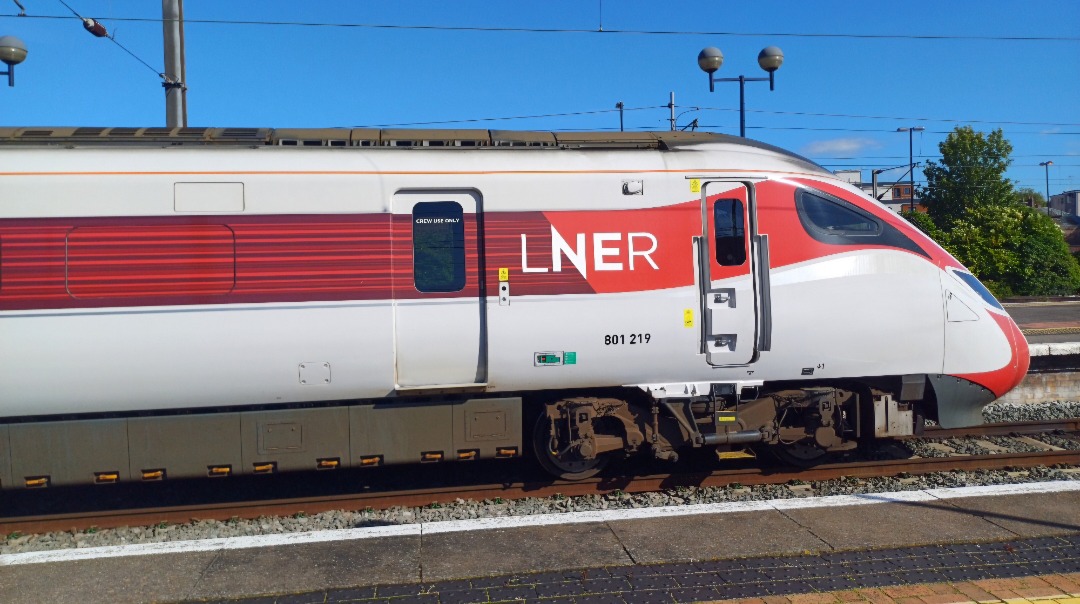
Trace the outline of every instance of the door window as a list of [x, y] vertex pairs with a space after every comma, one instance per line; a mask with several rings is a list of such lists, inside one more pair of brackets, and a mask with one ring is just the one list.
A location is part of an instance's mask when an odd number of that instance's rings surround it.
[[744, 211], [742, 201], [737, 199], [720, 199], [714, 203], [715, 255], [717, 263], [723, 266], [740, 266], [746, 262], [746, 243], [744, 223]]
[[414, 285], [419, 292], [454, 292], [462, 290], [466, 284], [464, 223], [462, 206], [456, 202], [447, 201], [417, 203], [413, 209], [413, 253]]

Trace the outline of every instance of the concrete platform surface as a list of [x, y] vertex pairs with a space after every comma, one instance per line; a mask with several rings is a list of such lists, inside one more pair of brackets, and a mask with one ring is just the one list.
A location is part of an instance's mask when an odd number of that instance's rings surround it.
[[1004, 303], [1005, 309], [1021, 328], [1076, 327], [1080, 327], [1080, 302], [1071, 301], [1065, 302]]
[[1004, 303], [1005, 309], [1021, 328], [1030, 344], [1065, 343], [1074, 343], [1080, 340], [1080, 302], [1071, 301], [1067, 302], [1046, 302]]
[[130, 555], [171, 548], [98, 552], [108, 556], [74, 560], [20, 555], [0, 556], [0, 602], [109, 603], [219, 601], [303, 603], [349, 601], [373, 604], [458, 604], [518, 600], [559, 604], [575, 602], [678, 602], [872, 588], [930, 582], [963, 581], [1080, 572], [1080, 491], [1074, 483], [1047, 483], [1047, 489], [1012, 495], [966, 496], [987, 491], [970, 489], [962, 496], [946, 489], [861, 497], [855, 505], [852, 498], [809, 498], [703, 508], [715, 511], [646, 517], [640, 510], [609, 511], [592, 522], [580, 515], [509, 528], [475, 522], [476, 530], [462, 530], [465, 524], [433, 523], [401, 535], [308, 542], [236, 548]]

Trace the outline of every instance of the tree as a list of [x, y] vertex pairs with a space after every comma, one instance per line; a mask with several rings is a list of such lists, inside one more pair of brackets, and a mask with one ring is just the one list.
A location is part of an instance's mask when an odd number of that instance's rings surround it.
[[924, 171], [927, 181], [927, 185], [922, 197], [934, 222], [943, 229], [951, 221], [961, 218], [969, 208], [992, 205], [1006, 205], [1015, 201], [1012, 183], [1003, 176], [1011, 161], [1008, 156], [1013, 149], [999, 128], [986, 136], [967, 125], [956, 129], [938, 146], [942, 156], [941, 164], [930, 161]]
[[925, 172], [929, 184], [923, 197], [928, 214], [904, 214], [907, 218], [941, 245], [968, 268], [999, 297], [1014, 295], [1054, 295], [1080, 292], [1080, 262], [1071, 254], [1060, 229], [1051, 218], [1026, 205], [1026, 200], [1034, 191], [1016, 191], [1003, 173], [1011, 162], [1008, 156], [1012, 148], [999, 129], [986, 136], [967, 127], [958, 127], [938, 146], [942, 153], [942, 163], [929, 162]]

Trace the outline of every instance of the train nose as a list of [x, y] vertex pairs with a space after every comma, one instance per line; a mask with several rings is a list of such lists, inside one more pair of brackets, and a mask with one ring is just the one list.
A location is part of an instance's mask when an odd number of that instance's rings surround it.
[[947, 289], [946, 294], [946, 343], [942, 375], [930, 377], [937, 395], [939, 422], [946, 427], [963, 427], [982, 423], [982, 408], [1019, 385], [1026, 374], [1030, 363], [1030, 354], [1027, 341], [1017, 325], [990, 293], [975, 290], [985, 304], [980, 305], [977, 298]]
[[998, 369], [985, 372], [972, 377], [974, 381], [990, 390], [998, 399], [1020, 384], [1026, 375], [1030, 364], [1030, 351], [1028, 342], [1015, 321], [1008, 315], [991, 312], [990, 316], [998, 329], [1004, 334], [1007, 341], [1009, 361]]
[[1030, 367], [1030, 347], [1026, 338], [1019, 327], [1010, 316], [1007, 321], [1010, 328], [1009, 335], [1013, 353], [1014, 365], [1013, 375], [1006, 392], [1016, 387], [1023, 381]]

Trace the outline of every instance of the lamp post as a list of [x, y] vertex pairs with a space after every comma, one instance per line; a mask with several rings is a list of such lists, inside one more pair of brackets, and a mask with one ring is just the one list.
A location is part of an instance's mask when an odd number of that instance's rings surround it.
[[1053, 162], [1049, 160], [1042, 163], [1041, 161], [1039, 165], [1045, 168], [1046, 199], [1046, 205], [1048, 212], [1050, 207], [1050, 200], [1048, 180], [1048, 172], [1049, 166], [1053, 164]]
[[9, 87], [14, 87], [14, 67], [25, 60], [28, 51], [24, 42], [20, 39], [14, 36], [2, 36], [0, 39], [0, 60], [8, 66], [8, 71], [0, 72], [0, 76], [5, 75], [8, 77], [8, 83]]
[[910, 182], [910, 211], [915, 212], [915, 206], [914, 169], [915, 165], [913, 161], [913, 132], [918, 131], [924, 131], [926, 128], [919, 126], [914, 127], [897, 128], [897, 132], [909, 132], [909, 160]]
[[745, 138], [745, 83], [749, 81], [769, 81], [770, 90], [774, 90], [774, 74], [783, 63], [784, 57], [782, 50], [775, 46], [770, 46], [763, 49], [758, 56], [759, 66], [769, 74], [769, 78], [749, 78], [742, 75], [735, 78], [715, 78], [714, 74], [723, 64], [723, 53], [717, 47], [707, 47], [698, 54], [698, 66], [709, 75], [710, 92], [714, 92], [714, 82], [739, 82], [740, 92], [740, 136]]

